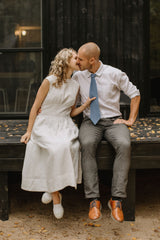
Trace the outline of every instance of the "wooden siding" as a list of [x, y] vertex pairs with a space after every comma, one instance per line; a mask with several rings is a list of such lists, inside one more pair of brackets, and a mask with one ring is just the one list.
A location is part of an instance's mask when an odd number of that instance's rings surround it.
[[51, 61], [59, 50], [65, 47], [72, 47], [77, 50], [83, 43], [90, 41], [96, 42], [101, 47], [101, 60], [105, 63], [117, 67], [126, 72], [130, 79], [140, 90], [142, 98], [141, 103], [141, 116], [147, 111], [146, 106], [147, 106], [148, 92], [146, 92], [148, 81], [148, 71], [146, 54], [149, 49], [147, 51], [147, 33], [146, 28], [148, 19], [149, 1], [147, 0], [111, 0], [50, 0], [50, 10], [49, 17], [50, 15], [49, 28], [49, 60]]

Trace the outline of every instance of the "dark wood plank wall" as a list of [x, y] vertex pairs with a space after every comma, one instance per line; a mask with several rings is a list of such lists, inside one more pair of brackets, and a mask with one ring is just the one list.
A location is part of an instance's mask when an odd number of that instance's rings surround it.
[[66, 47], [72, 47], [77, 50], [83, 43], [90, 41], [96, 42], [101, 47], [101, 58], [104, 63], [117, 67], [126, 72], [130, 79], [140, 90], [142, 98], [141, 102], [140, 115], [143, 116], [147, 113], [147, 105], [148, 94], [147, 90], [148, 82], [148, 70], [147, 63], [148, 59], [146, 57], [148, 51], [147, 46], [147, 31], [146, 27], [148, 19], [149, 0], [102, 0], [50, 0], [50, 10], [49, 17], [50, 15], [49, 27], [50, 31], [49, 36], [49, 50], [50, 48], [49, 56], [50, 62], [54, 57], [59, 49]]

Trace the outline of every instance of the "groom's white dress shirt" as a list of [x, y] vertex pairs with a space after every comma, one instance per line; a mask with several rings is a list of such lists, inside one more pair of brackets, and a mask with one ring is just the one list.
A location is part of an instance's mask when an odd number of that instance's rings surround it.
[[[133, 82], [130, 82], [128, 77], [125, 73], [120, 70], [109, 65], [106, 65], [101, 62], [101, 64], [99, 68], [95, 74], [96, 74], [95, 81], [96, 79], [98, 93], [99, 103], [101, 118], [109, 118], [122, 115], [121, 114], [120, 109], [120, 94], [121, 90], [131, 99], [138, 95], [140, 95], [140, 93], [136, 86], [131, 83]], [[78, 82], [80, 86], [80, 90], [81, 104], [85, 103], [89, 95], [90, 84], [91, 80], [91, 73], [87, 70], [83, 70], [85, 71], [79, 71], [75, 72], [72, 78]], [[90, 117], [90, 108], [88, 108], [83, 111], [84, 117], [86, 116]]]

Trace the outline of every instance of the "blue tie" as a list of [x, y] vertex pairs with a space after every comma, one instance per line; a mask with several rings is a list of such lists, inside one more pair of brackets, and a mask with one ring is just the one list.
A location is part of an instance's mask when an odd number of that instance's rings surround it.
[[91, 74], [91, 78], [90, 91], [90, 95], [89, 93], [90, 98], [96, 97], [96, 99], [91, 102], [90, 107], [90, 118], [91, 120], [94, 124], [95, 126], [100, 119], [100, 113], [98, 100], [98, 96], [97, 87], [95, 79], [96, 74]]

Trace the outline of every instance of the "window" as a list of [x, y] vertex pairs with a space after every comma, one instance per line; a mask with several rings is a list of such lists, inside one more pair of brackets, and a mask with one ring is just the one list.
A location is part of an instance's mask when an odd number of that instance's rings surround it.
[[0, 5], [0, 21], [1, 25], [0, 38], [0, 116], [8, 115], [11, 116], [24, 115], [28, 116], [28, 114], [33, 103], [36, 93], [41, 81], [42, 77], [42, 57], [43, 53], [42, 30], [42, 0], [6, 0], [1, 0]]
[[151, 92], [150, 111], [152, 113], [160, 113], [160, 95], [159, 91], [160, 75], [160, 33], [159, 29], [160, 19], [160, 1], [158, 0], [150, 0], [150, 80]]

